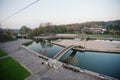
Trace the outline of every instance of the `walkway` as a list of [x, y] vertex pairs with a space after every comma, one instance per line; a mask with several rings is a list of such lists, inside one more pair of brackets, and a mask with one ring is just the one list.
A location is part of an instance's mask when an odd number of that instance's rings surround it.
[[55, 55], [53, 58], [54, 59], [59, 60], [60, 57], [66, 53], [66, 52], [76, 46], [72, 45], [69, 45], [71, 46], [66, 47]]
[[115, 44], [103, 42], [96, 41], [92, 40], [86, 41], [80, 41], [80, 39], [76, 39], [78, 40], [66, 40], [56, 41], [52, 42], [52, 43], [62, 46], [66, 47], [67, 46], [73, 45], [77, 46], [81, 46], [80, 45], [84, 47], [85, 45], [85, 50], [88, 51], [95, 51], [98, 52], [96, 51], [101, 52], [113, 52], [114, 54], [114, 52], [119, 54], [120, 52], [120, 44]]
[[9, 57], [9, 55], [5, 55], [7, 56], [0, 57], [0, 59], [3, 59]]

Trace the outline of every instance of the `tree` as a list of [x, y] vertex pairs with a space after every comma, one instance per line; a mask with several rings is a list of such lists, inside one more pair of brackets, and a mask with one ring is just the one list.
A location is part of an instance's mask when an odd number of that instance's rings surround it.
[[35, 29], [34, 28], [32, 32], [34, 36], [38, 36], [39, 34], [39, 30], [40, 29], [36, 28]]
[[46, 32], [51, 33], [51, 29], [52, 23], [48, 22], [44, 24], [46, 24]]
[[0, 42], [4, 42], [8, 41], [13, 40], [12, 36], [14, 35], [14, 31], [9, 29], [1, 29], [0, 32]]
[[84, 27], [83, 32], [87, 34], [91, 34], [93, 33], [89, 30], [91, 29], [85, 28]]
[[117, 34], [116, 33], [116, 30], [112, 29], [108, 31], [110, 32], [109, 33], [113, 35]]
[[29, 28], [25, 26], [22, 26], [20, 29], [20, 34], [24, 35], [27, 34], [31, 34], [32, 30]]

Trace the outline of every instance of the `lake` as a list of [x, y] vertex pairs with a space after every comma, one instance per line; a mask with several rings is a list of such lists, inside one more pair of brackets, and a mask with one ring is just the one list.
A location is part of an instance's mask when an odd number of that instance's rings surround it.
[[[94, 52], [83, 52], [71, 50], [68, 51], [58, 60], [63, 62], [66, 63], [71, 64], [78, 67], [89, 70], [99, 73], [107, 75], [113, 77], [120, 79], [120, 54], [110, 53]], [[40, 54], [44, 55], [48, 57], [53, 58], [54, 55], [55, 57], [55, 53], [56, 54], [61, 50], [64, 48], [62, 47], [51, 43], [51, 41], [54, 41], [51, 39], [46, 40], [44, 39], [37, 39], [30, 43], [26, 43], [25, 45], [30, 49]]]

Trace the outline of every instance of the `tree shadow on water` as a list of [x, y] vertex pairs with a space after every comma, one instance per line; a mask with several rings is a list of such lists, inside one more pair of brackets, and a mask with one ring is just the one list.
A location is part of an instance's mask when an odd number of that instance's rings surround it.
[[75, 56], [77, 51], [75, 50], [73, 50], [73, 52], [63, 60], [63, 62], [71, 64], [75, 66], [78, 66], [79, 64], [79, 62], [76, 56]]

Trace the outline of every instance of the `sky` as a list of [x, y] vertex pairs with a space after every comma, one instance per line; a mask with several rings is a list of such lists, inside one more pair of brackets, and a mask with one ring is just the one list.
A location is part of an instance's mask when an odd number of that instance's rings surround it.
[[[49, 22], [53, 24], [54, 25], [64, 24], [79, 23], [94, 21], [105, 21], [120, 20], [120, 0], [41, 0], [36, 3], [33, 5], [20, 12], [14, 16], [10, 17], [10, 18], [3, 21], [5, 18], [10, 16], [19, 10], [25, 7], [36, 0], [0, 0], [0, 19], [1, 27], [4, 28], [17, 29], [22, 28], [20, 27], [24, 25], [31, 28], [33, 28], [32, 29], [37, 27], [41, 24], [39, 23], [44, 23]], [[1, 22], [2, 21], [4, 22]]]

